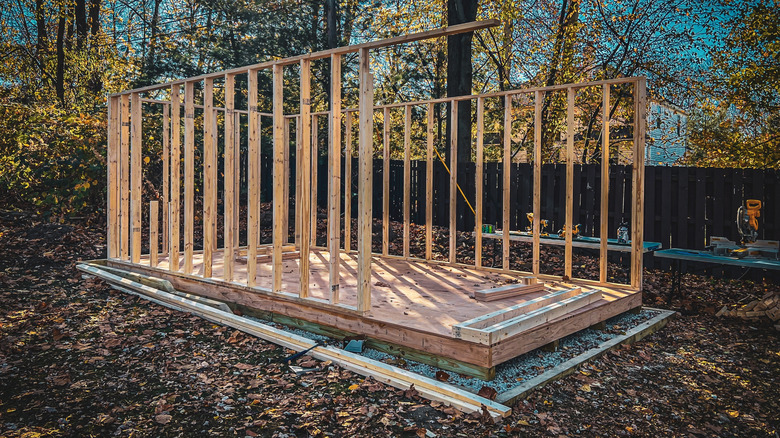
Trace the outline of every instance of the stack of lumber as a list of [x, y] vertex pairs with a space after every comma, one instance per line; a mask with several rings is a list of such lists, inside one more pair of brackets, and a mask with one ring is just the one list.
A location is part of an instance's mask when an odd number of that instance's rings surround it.
[[511, 284], [494, 288], [476, 291], [473, 296], [475, 300], [480, 301], [487, 302], [510, 298], [520, 295], [534, 292], [545, 291], [545, 284], [537, 281], [537, 279], [533, 277], [522, 277], [519, 283]]
[[736, 317], [749, 320], [757, 320], [766, 318], [773, 322], [776, 328], [780, 329], [780, 293], [776, 292], [768, 292], [760, 299], [754, 300], [743, 306], [731, 309], [725, 305], [715, 316], [723, 316]]

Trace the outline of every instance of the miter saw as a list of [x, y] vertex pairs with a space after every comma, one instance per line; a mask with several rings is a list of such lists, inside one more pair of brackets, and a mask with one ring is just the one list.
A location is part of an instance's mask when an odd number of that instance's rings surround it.
[[748, 199], [744, 205], [740, 205], [737, 211], [736, 221], [736, 225], [740, 238], [739, 244], [726, 238], [714, 236], [710, 237], [710, 246], [708, 247], [715, 255], [728, 256], [742, 258], [746, 257], [757, 258], [763, 257], [777, 259], [778, 257], [778, 249], [780, 245], [779, 241], [763, 240], [758, 240], [758, 233], [759, 225], [758, 221], [762, 204], [760, 200]]

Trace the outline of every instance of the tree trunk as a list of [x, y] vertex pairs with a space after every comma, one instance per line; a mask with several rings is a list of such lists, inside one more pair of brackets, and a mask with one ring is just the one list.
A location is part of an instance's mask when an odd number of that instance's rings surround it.
[[77, 47], [81, 48], [83, 43], [86, 38], [88, 30], [87, 20], [86, 5], [86, 0], [75, 0], [75, 18], [77, 38]]
[[67, 25], [66, 5], [62, 5], [60, 11], [57, 30], [56, 53], [57, 58], [56, 67], [56, 82], [55, 86], [56, 90], [56, 94], [62, 105], [64, 106], [65, 102], [64, 95], [64, 73], [65, 49], [64, 51], [65, 28]]
[[[447, 60], [447, 96], [452, 97], [472, 94], [472, 44], [473, 32], [454, 35], [448, 36]], [[458, 108], [457, 132], [458, 160], [462, 162], [469, 161], [471, 156], [471, 103], [467, 101], [461, 101]], [[475, 21], [477, 12], [477, 0], [447, 0], [448, 26]], [[449, 163], [450, 129], [447, 129], [446, 135], [447, 149], [447, 158]], [[449, 121], [449, 112], [447, 118]]]

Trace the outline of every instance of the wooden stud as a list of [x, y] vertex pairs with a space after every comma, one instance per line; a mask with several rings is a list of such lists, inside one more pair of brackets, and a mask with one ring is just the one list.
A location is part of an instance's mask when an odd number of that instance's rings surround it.
[[607, 264], [608, 254], [607, 250], [608, 240], [608, 211], [609, 189], [609, 162], [610, 156], [609, 145], [610, 127], [609, 129], [610, 117], [610, 85], [604, 84], [602, 87], [603, 98], [602, 111], [602, 140], [601, 163], [601, 189], [600, 212], [600, 267], [599, 276], [600, 282], [606, 283], [608, 274], [607, 269]]
[[544, 93], [536, 90], [535, 95], [534, 124], [534, 159], [533, 182], [533, 212], [532, 235], [533, 240], [532, 247], [532, 273], [537, 276], [540, 274], [540, 233], [541, 211], [541, 186], [542, 154], [541, 148], [542, 138], [542, 114]]
[[194, 154], [195, 150], [194, 141], [194, 82], [190, 81], [185, 83], [185, 118], [184, 125], [185, 129], [184, 134], [184, 175], [184, 262], [184, 274], [192, 274], [193, 268], [194, 228], [194, 180], [195, 176], [194, 165]]
[[410, 255], [410, 228], [411, 180], [411, 166], [410, 157], [411, 135], [411, 108], [408, 104], [404, 109], [404, 173], [403, 214], [403, 257], [408, 258]]
[[130, 156], [130, 108], [129, 95], [126, 94], [121, 96], [120, 120], [120, 149], [119, 156], [120, 192], [119, 209], [120, 259], [125, 260], [129, 260], [129, 222], [130, 184], [130, 168], [129, 164]]
[[108, 242], [107, 255], [110, 258], [118, 258], [119, 253], [119, 158], [120, 124], [119, 126], [120, 97], [112, 97], [108, 99], [108, 119], [107, 160], [108, 164], [107, 169], [108, 212], [107, 219], [107, 244]]
[[296, 217], [300, 216], [300, 258], [299, 262], [300, 280], [299, 297], [304, 298], [309, 297], [309, 261], [311, 238], [311, 192], [312, 188], [311, 173], [311, 91], [310, 60], [302, 60], [300, 66], [300, 129], [298, 129], [300, 136], [299, 150], [301, 154], [299, 162], [301, 167], [296, 171], [296, 175], [300, 175], [300, 198], [299, 196], [300, 206], [296, 208]]
[[340, 203], [341, 195], [340, 191], [341, 183], [341, 120], [342, 116], [341, 107], [341, 94], [342, 90], [341, 81], [342, 77], [341, 70], [341, 56], [334, 54], [331, 58], [331, 82], [329, 128], [329, 155], [330, 160], [329, 171], [329, 193], [328, 210], [329, 216], [328, 220], [329, 234], [328, 244], [330, 260], [329, 279], [330, 293], [329, 302], [336, 305], [340, 299], [339, 293], [340, 281]]
[[575, 98], [576, 90], [570, 87], [567, 92], [566, 152], [566, 183], [565, 228], [565, 262], [564, 277], [569, 279], [572, 278], [572, 241], [574, 185], [574, 163], [575, 105]]
[[283, 217], [282, 221], [283, 237], [283, 243], [288, 243], [289, 239], [289, 207], [290, 197], [289, 193], [290, 185], [290, 125], [291, 119], [283, 116], [283, 171], [284, 173], [282, 178], [283, 190]]
[[149, 243], [150, 265], [152, 267], [157, 267], [158, 263], [158, 251], [159, 239], [158, 235], [159, 225], [158, 217], [159, 211], [159, 201], [153, 200], [155, 201], [150, 201], [150, 219], [149, 224], [150, 228], [149, 237]]
[[389, 243], [389, 220], [390, 198], [389, 192], [390, 152], [390, 131], [391, 125], [389, 108], [385, 106], [383, 114], [383, 169], [382, 173], [383, 185], [383, 195], [382, 200], [383, 204], [382, 215], [382, 255], [388, 255]]
[[458, 186], [457, 181], [458, 159], [458, 102], [453, 100], [449, 102], [451, 107], [450, 126], [450, 169], [449, 212], [449, 259], [450, 263], [455, 263], [457, 254], [457, 224], [456, 220], [457, 210], [457, 194]]
[[216, 238], [212, 224], [216, 222], [216, 173], [214, 132], [215, 113], [213, 109], [213, 78], [204, 80], [204, 89], [203, 93], [204, 105], [203, 164], [203, 277], [212, 277], [212, 271], [214, 242]]
[[434, 132], [434, 104], [430, 102], [427, 106], [427, 126], [426, 181], [426, 197], [425, 201], [426, 229], [425, 260], [431, 260], [432, 256], [432, 222], [433, 172], [433, 154]]
[[213, 106], [213, 99], [212, 101], [212, 122], [211, 127], [212, 148], [211, 163], [213, 163], [212, 167], [213, 183], [212, 210], [213, 220], [209, 222], [211, 223], [212, 249], [212, 253], [218, 250], [218, 235], [217, 231], [218, 203], [218, 199], [217, 195], [219, 175], [218, 162], [218, 150], [219, 152], [218, 141], [219, 134], [218, 125], [218, 111]]
[[142, 178], [142, 104], [138, 93], [132, 93], [131, 98], [131, 165], [130, 170], [131, 186], [131, 196], [130, 213], [132, 226], [131, 231], [131, 241], [130, 252], [131, 262], [136, 264], [140, 262], [141, 250], [141, 218]]
[[239, 237], [239, 228], [240, 216], [239, 212], [240, 206], [241, 182], [241, 146], [241, 121], [240, 114], [233, 108], [233, 120], [234, 132], [233, 136], [234, 150], [233, 158], [234, 168], [233, 178], [234, 182], [233, 196], [234, 198], [233, 204], [234, 208], [233, 219], [233, 246], [235, 250], [240, 246]]
[[317, 201], [318, 161], [319, 154], [318, 147], [318, 116], [312, 115], [310, 119], [311, 121], [311, 215], [310, 224], [311, 228], [310, 232], [311, 240], [311, 246], [316, 246], [317, 226], [317, 216], [318, 212], [317, 205], [318, 199]]
[[373, 77], [370, 71], [369, 49], [361, 49], [359, 61], [359, 174], [358, 197], [358, 247], [357, 280], [358, 284], [357, 299], [357, 310], [361, 312], [368, 312], [371, 307], [371, 270], [372, 210], [373, 120], [373, 99], [374, 95], [373, 84]]
[[634, 201], [632, 207], [632, 240], [631, 244], [632, 252], [631, 262], [632, 266], [630, 283], [632, 288], [636, 290], [642, 290], [643, 266], [643, 238], [644, 216], [644, 181], [645, 167], [644, 163], [645, 153], [646, 111], [647, 102], [646, 91], [646, 77], [641, 77], [635, 82], [634, 95], [634, 124], [632, 182], [634, 194]]
[[257, 252], [259, 240], [259, 202], [260, 198], [259, 188], [260, 180], [259, 176], [260, 166], [260, 139], [261, 119], [258, 113], [257, 103], [258, 99], [258, 71], [248, 70], [248, 171], [247, 182], [248, 186], [247, 251], [247, 285], [251, 287], [256, 286], [257, 262]]
[[505, 96], [504, 119], [503, 164], [502, 215], [502, 270], [509, 270], [510, 264], [510, 238], [509, 234], [510, 228], [510, 221], [511, 165], [511, 141], [512, 115], [511, 113], [513, 96], [509, 95]]
[[351, 247], [352, 203], [352, 117], [350, 111], [346, 111], [345, 114], [346, 119], [345, 124], [345, 175], [344, 188], [345, 194], [344, 199], [344, 247], [345, 251], [349, 252]]
[[477, 101], [476, 154], [476, 168], [475, 185], [476, 189], [475, 202], [475, 267], [479, 269], [482, 265], [482, 229], [483, 207], [483, 191], [484, 183], [483, 179], [484, 157], [484, 98], [480, 97]]
[[181, 185], [180, 176], [181, 163], [180, 144], [181, 129], [180, 114], [180, 86], [173, 86], [171, 89], [171, 120], [170, 161], [171, 165], [170, 174], [170, 185], [169, 190], [170, 196], [169, 217], [169, 231], [170, 235], [168, 241], [169, 271], [179, 271], [180, 215], [180, 189]]
[[166, 104], [162, 106], [163, 114], [163, 136], [162, 165], [163, 169], [162, 180], [161, 200], [162, 204], [162, 249], [163, 253], [168, 253], [169, 224], [169, 204], [170, 198], [169, 194], [170, 184], [169, 178], [170, 168], [170, 118], [171, 104]]
[[[301, 210], [302, 201], [301, 200], [301, 191], [302, 183], [301, 179], [303, 166], [301, 161], [303, 154], [303, 143], [301, 139], [301, 119], [300, 114], [295, 117], [296, 125], [295, 137], [296, 151], [295, 158], [296, 162], [295, 183], [295, 201], [294, 208], [295, 216], [294, 233], [296, 247], [300, 247], [302, 216], [303, 214]], [[307, 144], [307, 148], [311, 147]]]
[[224, 208], [223, 271], [223, 279], [228, 282], [232, 281], [234, 276], [235, 242], [236, 235], [235, 222], [236, 217], [235, 186], [238, 176], [235, 172], [236, 157], [234, 105], [235, 95], [235, 75], [229, 74], [225, 76], [224, 93], [226, 111], [224, 121], [224, 169], [223, 204]]
[[281, 292], [282, 278], [282, 245], [286, 243], [286, 236], [287, 232], [285, 211], [288, 204], [285, 189], [289, 180], [285, 180], [285, 158], [286, 144], [285, 127], [289, 127], [285, 121], [283, 111], [283, 70], [281, 65], [274, 65], [273, 70], [273, 152], [274, 156], [273, 165], [273, 238], [272, 243], [273, 247], [272, 258], [273, 269], [272, 276], [272, 292]]

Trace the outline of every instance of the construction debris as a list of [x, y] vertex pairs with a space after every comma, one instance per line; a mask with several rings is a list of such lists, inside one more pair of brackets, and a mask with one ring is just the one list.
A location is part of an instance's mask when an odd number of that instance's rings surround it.
[[780, 329], [780, 300], [780, 295], [776, 292], [767, 292], [761, 299], [755, 300], [741, 306], [731, 306], [727, 305], [722, 307], [716, 314], [716, 316], [736, 317], [748, 320], [768, 320], [775, 324], [776, 328]]

